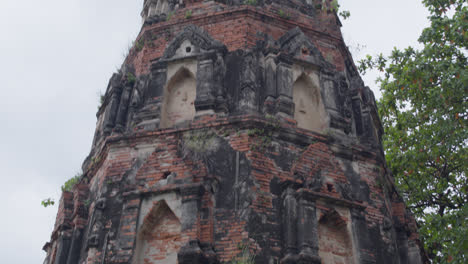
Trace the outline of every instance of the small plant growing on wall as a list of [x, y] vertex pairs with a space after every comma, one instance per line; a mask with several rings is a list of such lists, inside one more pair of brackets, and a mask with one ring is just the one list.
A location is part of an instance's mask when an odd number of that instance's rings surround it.
[[101, 93], [100, 93], [99, 97], [100, 103], [101, 106], [104, 102], [105, 100], [105, 95]]
[[73, 177], [68, 180], [63, 184], [61, 188], [63, 192], [70, 192], [73, 188], [79, 181], [83, 174], [84, 173], [79, 172]]
[[136, 81], [136, 78], [134, 74], [130, 72], [128, 72], [126, 76], [127, 78], [127, 82], [129, 85], [133, 85]]
[[172, 17], [174, 14], [174, 12], [168, 12], [167, 16], [166, 17], [166, 21], [170, 21]]
[[92, 166], [100, 162], [101, 158], [102, 157], [93, 157], [91, 160], [91, 164]]
[[290, 19], [290, 14], [285, 12], [286, 11], [280, 10], [279, 9], [278, 14], [281, 18], [288, 19]]
[[104, 103], [105, 101], [105, 94], [103, 94], [103, 93], [99, 91], [97, 94], [99, 98], [99, 102], [97, 107], [98, 109], [99, 110]]
[[192, 151], [197, 152], [205, 152], [215, 143], [216, 135], [213, 131], [207, 130], [203, 130], [201, 131], [189, 132], [183, 135], [183, 138], [185, 146]]
[[190, 19], [192, 16], [192, 10], [187, 10], [185, 14], [185, 18], [188, 19]]
[[276, 118], [270, 115], [266, 115], [266, 118], [268, 122], [265, 126], [266, 127], [257, 128], [253, 128], [248, 130], [247, 133], [248, 136], [257, 138], [258, 141], [252, 144], [251, 146], [251, 150], [256, 151], [263, 151], [268, 147], [269, 147], [273, 139], [273, 133], [278, 130], [280, 126]]
[[136, 51], [138, 52], [142, 50], [144, 46], [145, 42], [145, 40], [143, 36], [142, 38], [141, 38], [136, 42], [135, 47]]
[[246, 5], [256, 6], [257, 4], [257, 0], [244, 0], [243, 4], [244, 3]]
[[242, 243], [238, 245], [238, 249], [242, 250], [241, 251], [238, 255], [231, 260], [230, 264], [255, 264], [255, 254], [252, 253], [249, 247], [249, 244], [246, 244]]
[[[83, 174], [84, 173], [80, 172], [73, 177], [66, 181], [61, 187], [62, 192], [68, 192], [72, 191], [73, 187], [77, 184], [83, 175]], [[55, 204], [55, 200], [52, 198], [47, 198], [41, 201], [41, 205], [45, 207], [53, 206]]]
[[326, 61], [330, 63], [334, 63], [334, 58], [332, 54], [331, 53], [327, 53], [325, 59]]

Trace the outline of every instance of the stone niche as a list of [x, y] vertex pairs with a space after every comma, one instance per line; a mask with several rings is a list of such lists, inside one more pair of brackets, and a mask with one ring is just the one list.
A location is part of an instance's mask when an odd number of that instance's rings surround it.
[[350, 208], [335, 204], [335, 200], [329, 198], [319, 197], [313, 189], [321, 186], [318, 185], [314, 186], [310, 189], [292, 182], [287, 181], [281, 184], [283, 189], [282, 198], [282, 225], [284, 249], [281, 264], [288, 264], [304, 263], [317, 264], [351, 264], [358, 263], [352, 229]]
[[293, 88], [293, 100], [295, 107], [294, 114], [294, 118], [297, 122], [297, 127], [322, 133], [328, 128], [328, 117], [324, 106], [322, 102], [322, 97], [320, 87], [319, 74], [315, 71], [306, 71], [299, 69], [301, 68], [297, 66], [293, 68], [294, 81]]
[[[277, 56], [276, 75], [277, 104], [279, 105], [278, 112], [295, 119], [298, 127], [320, 133], [324, 133], [330, 126], [329, 108], [331, 104], [324, 100], [328, 87], [324, 85], [323, 71], [333, 68], [323, 57], [320, 52], [306, 35], [298, 28], [294, 28], [283, 35], [276, 43], [277, 47], [282, 52]], [[267, 66], [267, 71], [275, 71], [275, 66], [271, 70]], [[269, 67], [274, 63], [268, 62]], [[269, 74], [267, 72], [267, 84]]]
[[167, 75], [169, 80], [164, 90], [164, 98], [161, 110], [161, 121], [160, 128], [166, 128], [171, 127], [177, 124], [191, 121], [195, 115], [195, 108], [194, 104], [196, 97], [196, 79], [195, 79], [197, 67], [196, 61], [192, 60], [171, 64], [168, 67]]
[[181, 220], [181, 201], [174, 192], [144, 199], [140, 209], [135, 252], [132, 264], [152, 264], [177, 263], [177, 255], [182, 245], [181, 229], [182, 229]]
[[353, 242], [351, 234], [351, 220], [349, 210], [344, 208], [332, 208], [327, 211], [317, 210], [318, 224], [318, 229], [319, 249], [318, 253], [321, 259], [323, 264], [353, 264], [358, 262], [355, 259], [353, 247]]
[[[219, 84], [224, 78], [224, 72], [219, 70], [224, 68], [222, 60], [226, 49], [224, 45], [213, 39], [203, 30], [193, 25], [189, 25], [170, 42], [162, 57], [153, 62], [148, 95], [145, 105], [149, 105], [152, 101], [159, 106], [156, 111], [148, 111], [157, 113], [154, 123], [159, 123], [159, 128], [165, 128], [188, 125], [197, 116], [214, 113], [220, 103], [224, 101], [224, 88]], [[142, 124], [149, 121], [142, 117]]]

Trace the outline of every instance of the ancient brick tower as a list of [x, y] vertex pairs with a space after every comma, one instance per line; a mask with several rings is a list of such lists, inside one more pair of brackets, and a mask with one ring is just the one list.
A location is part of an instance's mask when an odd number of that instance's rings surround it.
[[392, 177], [385, 164], [380, 138], [382, 131], [372, 92], [363, 83], [342, 38], [339, 18], [322, 0], [225, 0], [207, 1], [145, 0], [142, 13], [143, 27], [122, 67], [110, 80], [103, 103], [97, 114], [97, 125], [91, 152], [83, 165], [84, 174], [72, 191], [63, 193], [51, 241], [43, 247], [47, 251], [46, 264], [81, 264], [126, 263], [130, 264], [189, 263], [278, 263], [420, 263], [424, 261], [414, 221], [395, 189]]

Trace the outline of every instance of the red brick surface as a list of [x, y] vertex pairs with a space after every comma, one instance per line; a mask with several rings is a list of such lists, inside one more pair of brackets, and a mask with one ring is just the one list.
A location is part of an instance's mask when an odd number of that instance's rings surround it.
[[[60, 201], [49, 254], [53, 259], [57, 251], [57, 238], [62, 231], [70, 238], [73, 228], [91, 228], [99, 194], [108, 193], [113, 200], [117, 196], [124, 205], [109, 204], [106, 213], [112, 216], [105, 223], [104, 230], [117, 230], [106, 242], [106, 247], [100, 241], [99, 247], [87, 248], [87, 263], [128, 263], [137, 245], [143, 244], [144, 264], [155, 264], [181, 249], [187, 242], [196, 240], [213, 246], [220, 261], [229, 262], [241, 253], [243, 244], [256, 252], [268, 251], [274, 261], [279, 261], [284, 250], [280, 234], [269, 234], [260, 226], [274, 226], [281, 230], [280, 210], [277, 201], [282, 198], [272, 192], [272, 183], [277, 182], [293, 182], [304, 185], [308, 179], [321, 177], [323, 181], [319, 191], [304, 190], [317, 197], [318, 220], [326, 216], [336, 208], [357, 208], [363, 211], [366, 228], [379, 228], [389, 216], [409, 227], [411, 240], [418, 240], [413, 219], [407, 213], [405, 205], [397, 195], [390, 195], [393, 184], [376, 149], [369, 145], [349, 145], [350, 157], [339, 157], [332, 148], [341, 146], [329, 136], [297, 128], [294, 119], [285, 120], [276, 128], [267, 127], [271, 122], [259, 117], [249, 115], [225, 117], [206, 115], [196, 119], [186, 128], [174, 128], [145, 131], [136, 126], [132, 135], [117, 134], [109, 137], [93, 154], [92, 161], [85, 171], [86, 177], [70, 192], [64, 192]], [[178, 10], [170, 20], [143, 27], [136, 41], [143, 41], [145, 45], [138, 51], [135, 45], [125, 62], [135, 66], [136, 75], [148, 74], [152, 60], [161, 57], [168, 44], [179, 31], [189, 24], [194, 24], [203, 28], [215, 39], [225, 44], [229, 51], [252, 49], [265, 33], [277, 40], [293, 27], [299, 27], [338, 70], [343, 72], [346, 58], [351, 57], [341, 37], [339, 21], [334, 13], [320, 12], [313, 18], [295, 10], [273, 4], [260, 7], [246, 6], [229, 6], [215, 1], [186, 3], [186, 7]], [[190, 131], [211, 132], [226, 141], [233, 150], [244, 155], [249, 164], [252, 183], [247, 191], [251, 200], [246, 207], [261, 218], [259, 230], [248, 229], [248, 220], [237, 210], [217, 207], [213, 183], [229, 175], [211, 175], [203, 158], [187, 157], [181, 149], [184, 134]], [[199, 202], [200, 207], [193, 225], [182, 230], [180, 219], [172, 212], [165, 212], [165, 217], [154, 219], [150, 213], [144, 221], [148, 223], [144, 234], [138, 235], [139, 208], [143, 198], [156, 193], [180, 193], [182, 189], [199, 187], [205, 190]], [[349, 215], [341, 215], [326, 222], [320, 222], [318, 231], [321, 254], [333, 256], [333, 263], [345, 263], [356, 254], [348, 227], [350, 223]], [[340, 186], [351, 186], [345, 164], [351, 163], [354, 171], [369, 188], [369, 199], [351, 201], [339, 191]], [[307, 144], [277, 137], [274, 132], [269, 140], [265, 140], [265, 136], [251, 132], [255, 127], [262, 127], [309, 140]], [[287, 169], [280, 164], [282, 149], [296, 157]], [[152, 146], [153, 150], [144, 160], [142, 164], [137, 164], [140, 146]], [[130, 186], [126, 179], [135, 167], [135, 184]], [[359, 253], [373, 259], [375, 254], [363, 248]], [[175, 175], [173, 183], [161, 184], [169, 174]], [[188, 194], [182, 199], [198, 199], [197, 194]], [[264, 247], [255, 241], [256, 236], [265, 240]], [[278, 16], [280, 10], [289, 14], [290, 18]], [[382, 231], [383, 241], [391, 239]], [[185, 15], [188, 9], [193, 15], [189, 18]]]

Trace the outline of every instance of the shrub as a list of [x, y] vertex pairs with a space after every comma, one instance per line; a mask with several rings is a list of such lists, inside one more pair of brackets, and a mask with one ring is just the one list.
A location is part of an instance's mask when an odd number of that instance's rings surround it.
[[77, 173], [76, 175], [68, 180], [63, 184], [61, 188], [63, 192], [70, 192], [77, 183], [78, 183], [82, 176], [82, 173]]

